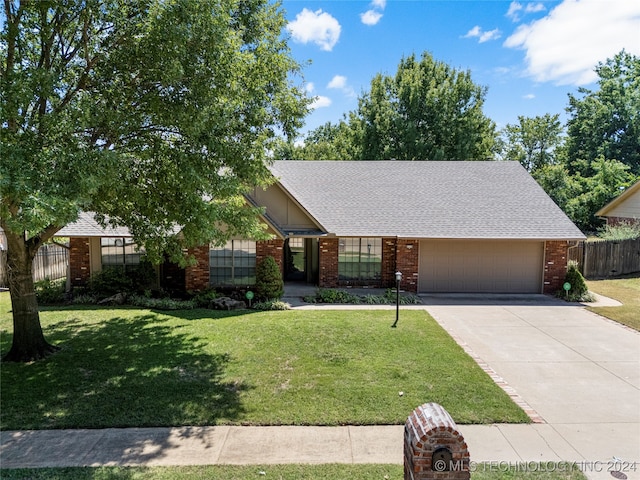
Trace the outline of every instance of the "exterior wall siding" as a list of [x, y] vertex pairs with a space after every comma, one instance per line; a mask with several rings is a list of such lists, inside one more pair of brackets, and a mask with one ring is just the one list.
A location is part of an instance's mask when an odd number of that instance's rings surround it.
[[69, 240], [69, 244], [70, 248], [69, 253], [70, 284], [72, 287], [77, 286], [86, 286], [91, 276], [90, 238], [71, 237]]
[[568, 250], [569, 244], [567, 241], [545, 241], [544, 264], [543, 294], [554, 294], [561, 289], [566, 275], [567, 269]]

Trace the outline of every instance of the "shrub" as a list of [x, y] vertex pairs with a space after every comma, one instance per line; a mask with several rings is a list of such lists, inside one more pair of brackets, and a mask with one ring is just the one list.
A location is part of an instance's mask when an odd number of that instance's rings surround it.
[[589, 301], [593, 299], [589, 292], [584, 278], [578, 268], [577, 262], [569, 260], [567, 273], [565, 277], [565, 283], [568, 283], [572, 286], [568, 292], [559, 292], [563, 297], [570, 301]]
[[184, 310], [196, 308], [196, 302], [193, 300], [177, 300], [169, 298], [151, 298], [140, 295], [133, 295], [128, 298], [127, 303], [134, 306], [145, 308], [161, 310]]
[[45, 278], [44, 280], [36, 282], [34, 285], [36, 296], [39, 304], [55, 304], [62, 303], [66, 300], [65, 287], [66, 279], [54, 280], [50, 280], [49, 278]]
[[605, 225], [599, 232], [598, 236], [606, 240], [623, 240], [640, 238], [640, 223], [623, 222], [616, 225]]
[[113, 267], [107, 267], [92, 276], [89, 285], [90, 291], [99, 296], [108, 297], [115, 294], [123, 292], [131, 292], [133, 289], [133, 280], [128, 276], [123, 268]]
[[108, 297], [118, 293], [142, 293], [155, 287], [156, 279], [156, 273], [155, 269], [151, 263], [143, 259], [138, 265], [127, 266], [126, 268], [118, 266], [105, 266], [102, 271], [92, 275], [89, 286], [91, 291], [99, 296]]
[[74, 295], [71, 301], [72, 304], [81, 305], [90, 305], [97, 304], [99, 299], [95, 294], [87, 293], [80, 293], [82, 294]]
[[214, 289], [209, 289], [204, 291], [196, 293], [192, 299], [195, 303], [198, 308], [211, 308], [211, 304], [213, 300], [217, 299], [220, 295]]
[[253, 309], [260, 310], [266, 311], [271, 310], [291, 310], [291, 304], [282, 301], [276, 300], [270, 300], [263, 302], [259, 302], [253, 305]]
[[284, 292], [284, 285], [281, 272], [274, 258], [270, 256], [266, 256], [256, 267], [256, 295], [258, 300], [271, 300], [281, 298]]

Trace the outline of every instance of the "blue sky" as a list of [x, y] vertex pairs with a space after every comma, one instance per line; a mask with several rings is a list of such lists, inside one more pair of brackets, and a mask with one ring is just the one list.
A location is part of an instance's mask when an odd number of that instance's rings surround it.
[[470, 70], [475, 83], [488, 87], [484, 111], [501, 129], [508, 123], [516, 123], [519, 115], [530, 116], [560, 113], [564, 121], [569, 92], [577, 94], [578, 87], [596, 88], [593, 67], [624, 49], [640, 57], [640, 0], [567, 0], [557, 1], [447, 0], [375, 0], [371, 1], [349, 0], [318, 1], [314, 0], [283, 0], [282, 6], [286, 13], [293, 56], [301, 63], [312, 62], [303, 69], [305, 85], [310, 96], [315, 98], [315, 107], [307, 118], [303, 132], [330, 121], [336, 123], [347, 112], [356, 109], [358, 96], [369, 89], [370, 82], [377, 72], [393, 76], [402, 57], [427, 51], [456, 69]]

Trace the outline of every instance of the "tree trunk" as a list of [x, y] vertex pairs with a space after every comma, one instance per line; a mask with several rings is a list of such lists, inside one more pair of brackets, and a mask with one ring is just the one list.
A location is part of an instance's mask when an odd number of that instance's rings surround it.
[[37, 248], [31, 249], [24, 237], [5, 230], [7, 238], [7, 266], [13, 317], [13, 338], [11, 350], [4, 356], [3, 361], [28, 362], [41, 359], [55, 352], [59, 349], [45, 341], [41, 326], [32, 273], [32, 264]]

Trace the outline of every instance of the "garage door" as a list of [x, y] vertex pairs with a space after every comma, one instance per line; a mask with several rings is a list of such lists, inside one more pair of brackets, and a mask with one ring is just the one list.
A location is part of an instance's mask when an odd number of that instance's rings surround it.
[[540, 293], [542, 289], [542, 273], [544, 253], [544, 243], [533, 241], [477, 241], [455, 240], [422, 240], [420, 244], [419, 283], [418, 288], [420, 292], [503, 293]]

